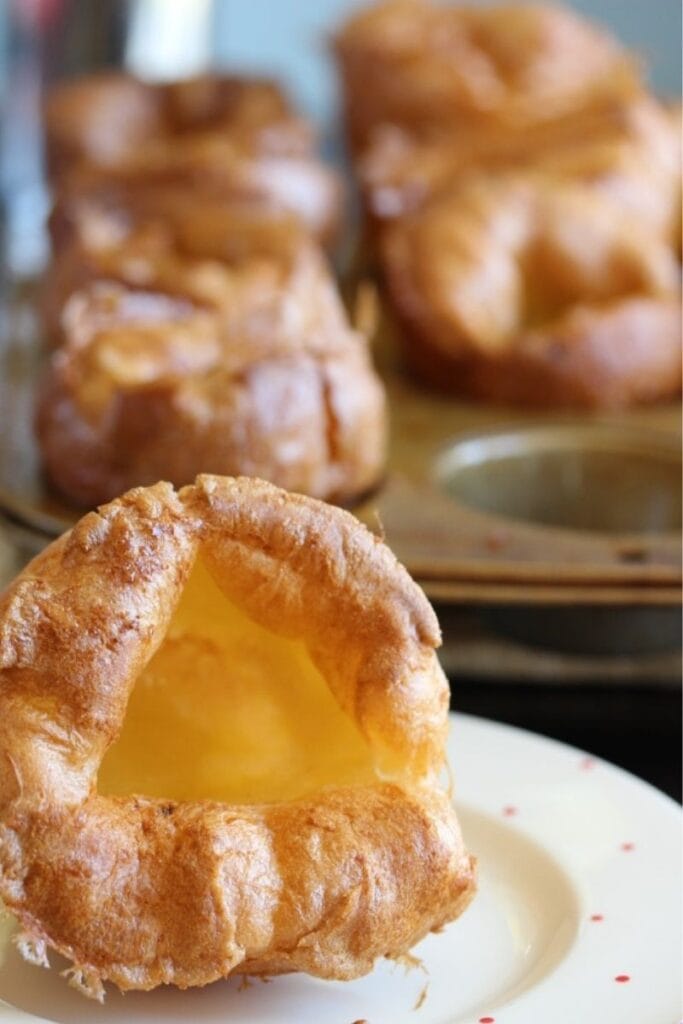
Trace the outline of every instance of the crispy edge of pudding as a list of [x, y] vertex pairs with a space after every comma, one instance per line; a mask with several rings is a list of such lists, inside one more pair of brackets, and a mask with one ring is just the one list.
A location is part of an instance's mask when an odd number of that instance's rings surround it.
[[[204, 476], [177, 494], [167, 483], [134, 490], [86, 517], [36, 558], [0, 598], [0, 896], [22, 925], [17, 944], [27, 958], [46, 964], [48, 947], [71, 959], [70, 981], [86, 994], [101, 999], [105, 979], [124, 989], [202, 985], [237, 971], [260, 974], [302, 970], [322, 978], [350, 979], [368, 972], [378, 956], [399, 956], [424, 935], [460, 914], [475, 892], [475, 866], [464, 847], [453, 808], [438, 778], [445, 756], [449, 688], [434, 653], [440, 639], [437, 621], [425, 597], [386, 547], [347, 513], [255, 480]], [[378, 780], [370, 785], [326, 788], [311, 798], [271, 804], [230, 806], [213, 801], [174, 802], [137, 795], [116, 798], [97, 793], [97, 767], [121, 729], [131, 688], [162, 641], [198, 553], [226, 597], [267, 630], [303, 641], [341, 708], [353, 719], [372, 752]]]

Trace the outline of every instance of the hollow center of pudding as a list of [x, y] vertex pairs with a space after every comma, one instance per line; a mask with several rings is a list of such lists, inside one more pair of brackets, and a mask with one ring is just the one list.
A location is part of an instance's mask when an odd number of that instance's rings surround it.
[[313, 792], [323, 786], [369, 782], [374, 776], [370, 749], [352, 720], [340, 709], [320, 672], [315, 667], [303, 643], [279, 637], [257, 624], [224, 596], [200, 557], [196, 562], [162, 645], [135, 683], [120, 736], [106, 754], [99, 773], [98, 791], [107, 794], [137, 794], [179, 800], [213, 799], [236, 803], [254, 803], [287, 800]]

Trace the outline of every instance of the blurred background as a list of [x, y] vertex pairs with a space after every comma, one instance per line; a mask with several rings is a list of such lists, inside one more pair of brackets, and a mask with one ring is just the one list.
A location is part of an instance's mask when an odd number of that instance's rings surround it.
[[[231, 69], [277, 78], [286, 86], [296, 104], [318, 123], [327, 157], [343, 163], [343, 149], [337, 117], [338, 98], [334, 67], [326, 48], [333, 27], [359, 2], [355, 0], [55, 0], [0, 0], [0, 216], [3, 286], [39, 270], [48, 255], [44, 225], [50, 201], [44, 181], [40, 114], [43, 91], [55, 80], [109, 66], [122, 66], [146, 79], [165, 80], [189, 76], [207, 69]], [[571, 646], [573, 630], [580, 633], [597, 623], [611, 637], [609, 659], [592, 650], [590, 658], [559, 661], [555, 655], [540, 650], [529, 660], [522, 645], [529, 635], [529, 612], [489, 608], [483, 625], [481, 613], [444, 604], [439, 613], [447, 635], [445, 662], [454, 684], [454, 707], [553, 735], [595, 752], [629, 768], [675, 796], [680, 796], [681, 700], [678, 667], [679, 609], [670, 607], [658, 620], [619, 616], [611, 608], [583, 608], [584, 617], [568, 625], [566, 616], [552, 609], [534, 609], [531, 615], [535, 630]], [[649, 69], [652, 86], [663, 96], [676, 97], [681, 89], [681, 0], [574, 0], [573, 7], [608, 25], [628, 45], [641, 54]], [[653, 656], [634, 664], [629, 655], [642, 638], [641, 648]], [[490, 630], [497, 631], [498, 643], [490, 644]], [[661, 644], [651, 631], [667, 635]], [[0, 564], [4, 543], [0, 535]]]
[[[107, 66], [123, 66], [144, 78], [163, 80], [192, 75], [208, 68], [238, 70], [275, 77], [285, 85], [297, 105], [320, 125], [326, 154], [341, 160], [341, 146], [337, 125], [338, 96], [336, 78], [327, 43], [332, 30], [361, 0], [158, 0], [0, 0], [0, 101], [2, 109], [2, 143], [0, 157], [0, 181], [5, 210], [6, 256], [17, 271], [31, 270], [46, 257], [45, 239], [41, 229], [47, 206], [42, 174], [42, 153], [39, 112], [41, 91], [50, 81]], [[681, 93], [681, 3], [676, 0], [575, 0], [573, 7], [610, 26], [623, 41], [642, 55], [655, 90], [668, 97]]]

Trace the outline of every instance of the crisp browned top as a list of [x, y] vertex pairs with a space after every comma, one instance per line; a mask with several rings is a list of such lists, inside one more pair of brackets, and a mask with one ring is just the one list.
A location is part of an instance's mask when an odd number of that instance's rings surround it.
[[73, 234], [46, 278], [43, 313], [58, 350], [53, 354], [39, 402], [37, 429], [45, 465], [53, 482], [78, 505], [92, 507], [134, 486], [166, 479], [183, 486], [201, 471], [264, 477], [288, 489], [343, 501], [362, 493], [375, 483], [383, 465], [386, 429], [383, 388], [373, 370], [366, 337], [351, 328], [322, 253], [292, 218], [241, 205], [218, 204], [193, 217], [191, 205], [179, 203], [173, 214], [135, 225], [118, 220], [118, 211], [101, 211], [96, 226], [90, 213], [73, 227]]
[[[434, 655], [440, 632], [429, 603], [386, 547], [348, 514], [308, 498], [289, 495], [259, 480], [204, 477], [177, 494], [167, 483], [133, 491], [86, 518], [32, 562], [0, 599], [0, 894], [24, 927], [19, 948], [41, 962], [49, 945], [74, 960], [73, 980], [86, 994], [102, 998], [102, 979], [112, 979], [123, 988], [203, 984], [237, 969], [258, 973], [303, 969], [323, 977], [347, 978], [366, 972], [378, 955], [397, 955], [464, 909], [474, 890], [473, 864], [464, 849], [455, 817], [435, 778], [444, 756], [448, 687]], [[121, 728], [130, 689], [161, 641], [199, 549], [218, 585], [257, 621], [273, 632], [303, 639], [338, 701], [356, 721], [375, 756], [378, 773], [391, 781], [326, 790], [309, 799], [258, 807], [98, 796], [95, 786], [99, 762]]]
[[582, 186], [530, 174], [475, 179], [435, 200], [422, 210], [388, 228], [383, 251], [390, 276], [395, 275], [396, 288], [410, 291], [414, 303], [435, 326], [434, 339], [447, 348], [469, 347], [490, 353], [514, 347], [526, 332], [544, 330], [579, 308], [603, 309], [634, 296], [668, 299], [676, 297], [677, 265], [668, 246]]
[[658, 101], [646, 95], [612, 101], [594, 109], [576, 111], [554, 121], [509, 131], [485, 125], [455, 132], [449, 123], [424, 140], [394, 126], [376, 133], [358, 168], [370, 213], [381, 220], [397, 218], [418, 208], [436, 194], [455, 187], [469, 174], [509, 172], [513, 168], [531, 168], [556, 177], [581, 182], [603, 198], [667, 238], [678, 236], [681, 182], [680, 127], [671, 115]]
[[115, 230], [100, 221], [106, 245], [74, 239], [54, 266], [47, 281], [52, 330], [63, 345], [57, 362], [71, 361], [70, 384], [104, 398], [111, 389], [147, 386], [156, 381], [177, 380], [217, 371], [232, 375], [266, 359], [307, 353], [318, 357], [365, 347], [365, 340], [352, 330], [322, 253], [291, 218], [278, 218], [219, 205], [205, 211], [207, 217], [178, 216], [145, 224], [114, 244], [108, 244]]
[[338, 175], [317, 157], [314, 134], [307, 122], [293, 113], [286, 98], [273, 82], [211, 75], [166, 85], [151, 85], [117, 72], [77, 79], [55, 88], [47, 98], [45, 114], [48, 164], [53, 178], [57, 209], [92, 205], [95, 199], [115, 202], [125, 209], [171, 210], [177, 201], [192, 202], [200, 211], [206, 199], [254, 201], [291, 212], [326, 243], [333, 241], [340, 220], [341, 188]]
[[362, 142], [374, 125], [386, 122], [422, 128], [448, 118], [467, 119], [474, 115], [509, 123], [524, 123], [546, 120], [568, 110], [593, 102], [596, 97], [630, 91], [636, 79], [632, 60], [610, 35], [560, 5], [521, 3], [490, 6], [443, 5], [413, 0], [386, 0], [354, 15], [335, 39], [347, 91], [349, 123], [355, 143]]
[[[43, 725], [52, 734], [55, 727], [52, 710], [81, 745], [89, 747], [87, 764], [73, 762], [73, 749], [61, 751], [75, 776], [91, 768], [120, 726], [128, 691], [160, 642], [199, 546], [221, 589], [259, 623], [275, 633], [304, 639], [342, 706], [355, 718], [369, 741], [393, 750], [403, 768], [419, 765], [421, 773], [441, 767], [448, 690], [432, 653], [441, 636], [430, 604], [387, 547], [349, 513], [303, 496], [289, 494], [261, 480], [204, 476], [177, 494], [168, 484], [136, 489], [86, 517], [33, 561], [3, 596], [0, 617], [2, 625], [2, 701], [43, 696], [51, 702]], [[26, 770], [15, 760], [15, 771], [25, 782], [35, 774], [35, 748], [25, 748]], [[40, 770], [35, 785], [42, 790], [52, 773]], [[93, 782], [91, 774], [82, 776], [83, 794]]]
[[105, 72], [60, 83], [49, 92], [45, 106], [45, 119], [48, 138], [48, 155], [54, 158], [60, 173], [76, 160], [107, 167], [127, 159], [142, 146], [156, 145], [180, 135], [184, 145], [194, 136], [210, 133], [226, 134], [261, 152], [304, 154], [311, 152], [314, 140], [310, 127], [296, 116], [281, 89], [273, 81], [210, 75], [164, 85], [149, 84], [122, 72]]

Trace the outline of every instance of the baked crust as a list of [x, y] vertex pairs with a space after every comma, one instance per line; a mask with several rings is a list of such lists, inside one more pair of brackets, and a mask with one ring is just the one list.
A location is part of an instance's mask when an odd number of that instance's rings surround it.
[[124, 74], [113, 73], [82, 78], [58, 87], [48, 96], [45, 115], [48, 161], [54, 181], [57, 205], [84, 205], [96, 198], [132, 203], [138, 214], [147, 206], [171, 205], [178, 188], [191, 189], [196, 208], [208, 200], [257, 200], [295, 214], [326, 244], [335, 240], [343, 198], [339, 177], [316, 156], [314, 135], [309, 125], [294, 113], [274, 82], [211, 76], [161, 86], [146, 84]]
[[[41, 310], [47, 341], [53, 347], [64, 342], [63, 316], [65, 304], [76, 291], [95, 282], [114, 281], [133, 289], [159, 289], [163, 294], [184, 297], [204, 307], [227, 304], [220, 287], [228, 279], [219, 266], [238, 271], [250, 265], [271, 266], [274, 278], [283, 281], [301, 253], [313, 249], [306, 231], [296, 216], [267, 206], [259, 200], [235, 201], [205, 197], [198, 205], [193, 194], [182, 186], [149, 194], [142, 201], [136, 192], [112, 190], [107, 185], [103, 191], [75, 197], [73, 202], [57, 202], [49, 221], [55, 259], [49, 264], [42, 282]], [[325, 262], [319, 257], [321, 270]]]
[[607, 34], [564, 7], [529, 3], [448, 7], [415, 0], [387, 0], [355, 14], [335, 37], [335, 48], [344, 89], [346, 125], [353, 149], [362, 150], [375, 126], [390, 123], [420, 133], [446, 125], [458, 132], [473, 125], [496, 130], [549, 121], [573, 109], [601, 104], [608, 97], [628, 95], [636, 88], [637, 76], [632, 58]]
[[44, 112], [48, 164], [53, 180], [80, 162], [112, 170], [147, 144], [173, 139], [185, 144], [194, 137], [215, 133], [239, 139], [252, 151], [305, 155], [311, 152], [314, 139], [310, 126], [294, 113], [285, 95], [276, 83], [265, 79], [251, 79], [232, 76], [205, 75], [167, 84], [151, 84], [119, 71], [107, 71], [62, 82], [48, 92]]
[[505, 3], [489, 7], [444, 7], [419, 0], [386, 0], [353, 16], [335, 40], [345, 97], [347, 126], [386, 289], [399, 323], [408, 366], [433, 389], [475, 398], [542, 406], [617, 407], [669, 398], [680, 393], [681, 353], [679, 303], [675, 257], [679, 251], [681, 199], [680, 120], [645, 92], [634, 58], [607, 34], [569, 10], [554, 5]]
[[288, 218], [228, 207], [206, 208], [204, 220], [187, 200], [188, 217], [181, 215], [145, 225], [117, 244], [94, 244], [82, 235], [65, 248], [52, 273], [50, 311], [52, 326], [59, 311], [61, 345], [53, 355], [38, 405], [37, 431], [46, 470], [55, 487], [80, 506], [93, 506], [129, 488], [165, 478], [177, 485], [188, 483], [199, 471], [262, 476], [286, 488], [342, 502], [356, 498], [377, 482], [384, 460], [386, 427], [383, 389], [371, 365], [365, 337], [350, 328], [324, 258], [307, 234]]
[[599, 196], [662, 237], [678, 245], [680, 229], [681, 164], [680, 155], [680, 119], [654, 99], [644, 94], [633, 97], [619, 98], [596, 108], [576, 110], [556, 120], [513, 130], [493, 129], [480, 126], [454, 132], [446, 124], [425, 139], [417, 138], [395, 126], [386, 126], [373, 134], [372, 141], [357, 165], [367, 213], [379, 223], [397, 218], [415, 211], [436, 195], [449, 191], [475, 172], [496, 173], [528, 169], [587, 185]]
[[585, 188], [536, 175], [467, 181], [386, 229], [382, 241], [382, 264], [389, 295], [399, 320], [410, 367], [433, 387], [466, 396], [544, 406], [618, 407], [676, 396], [681, 386], [681, 335], [677, 264], [669, 246]]
[[[34, 560], [0, 599], [0, 895], [23, 928], [18, 947], [37, 963], [51, 946], [73, 962], [72, 981], [89, 995], [102, 999], [105, 979], [124, 989], [202, 985], [234, 972], [269, 973], [296, 970], [341, 980], [367, 973], [377, 956], [397, 956], [461, 912], [475, 891], [474, 862], [465, 851], [452, 807], [436, 779], [444, 759], [449, 688], [433, 652], [440, 639], [437, 622], [427, 600], [385, 546], [348, 514], [259, 481], [204, 477], [176, 494], [167, 483], [135, 490], [85, 518]], [[96, 792], [97, 771], [105, 751], [120, 731], [133, 683], [162, 640], [193, 563], [200, 551], [218, 585], [259, 623], [276, 633], [303, 639], [335, 696], [365, 736], [382, 779], [373, 784], [326, 789], [313, 797], [281, 804], [230, 807], [213, 801], [178, 803], [135, 796], [105, 798]]]

